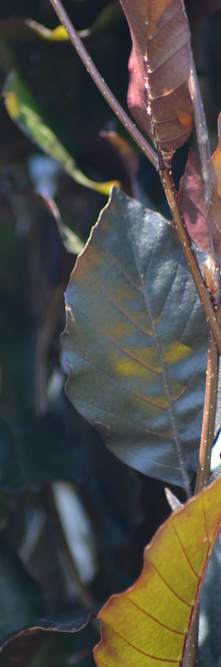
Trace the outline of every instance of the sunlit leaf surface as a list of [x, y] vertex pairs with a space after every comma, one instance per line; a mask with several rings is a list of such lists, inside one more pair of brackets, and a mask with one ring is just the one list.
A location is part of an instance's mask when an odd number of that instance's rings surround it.
[[170, 151], [176, 149], [186, 141], [192, 131], [193, 119], [193, 109], [188, 84], [190, 72], [190, 38], [188, 25], [182, 0], [162, 0], [158, 2], [151, 0], [121, 0], [121, 4], [126, 15], [130, 30], [133, 46], [129, 62], [130, 80], [128, 95], [128, 102], [130, 110], [138, 123], [157, 145], [162, 150]]
[[[204, 395], [207, 343], [207, 325], [184, 257], [173, 229], [160, 215], [144, 208], [137, 202], [114, 189], [108, 205], [103, 211], [86, 247], [76, 264], [66, 294], [67, 327], [63, 339], [64, 356], [69, 373], [67, 389], [69, 397], [80, 413], [96, 426], [112, 451], [129, 465], [151, 476], [181, 485], [188, 489], [189, 481], [197, 465]], [[203, 253], [199, 253], [197, 258], [202, 259]]]
[[16, 72], [12, 72], [7, 78], [4, 87], [3, 93], [7, 110], [9, 115], [22, 131], [35, 141], [42, 150], [60, 163], [66, 173], [70, 176], [78, 183], [83, 186], [105, 194], [109, 194], [113, 181], [100, 183], [92, 181], [85, 176], [78, 168], [74, 159], [69, 153], [43, 119], [41, 112], [26, 85], [21, 78]]
[[137, 582], [123, 594], [111, 597], [99, 614], [102, 624], [102, 638], [100, 643], [95, 649], [95, 660], [98, 667], [106, 666], [113, 667], [125, 664], [131, 667], [169, 667], [174, 666], [181, 667], [187, 634], [199, 597], [212, 550], [220, 531], [221, 507], [221, 481], [220, 479], [197, 496], [191, 500], [179, 511], [172, 514], [165, 524], [160, 527], [152, 541], [145, 549], [143, 570]]

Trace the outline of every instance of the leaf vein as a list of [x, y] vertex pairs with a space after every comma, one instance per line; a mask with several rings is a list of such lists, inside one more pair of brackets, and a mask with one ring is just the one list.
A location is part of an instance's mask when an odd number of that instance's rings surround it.
[[161, 626], [172, 633], [182, 636], [186, 636], [186, 632], [182, 632], [174, 629], [161, 622], [159, 619], [157, 619], [141, 607], [133, 600], [128, 595], [127, 598], [131, 603], [133, 605], [146, 616], [152, 620], [157, 624]]
[[[177, 531], [174, 520], [171, 517], [171, 524], [180, 545], [183, 553], [189, 566], [197, 580], [201, 579], [195, 570], [191, 562], [185, 549], [181, 539], [178, 532]], [[172, 514], [171, 516], [173, 516]]]
[[155, 571], [161, 580], [176, 598], [181, 601], [184, 605], [191, 609], [194, 606], [184, 600], [183, 598], [179, 596], [177, 592], [170, 586], [169, 582], [165, 579], [156, 566], [149, 558], [146, 550], [145, 557], [145, 561], [149, 563]]

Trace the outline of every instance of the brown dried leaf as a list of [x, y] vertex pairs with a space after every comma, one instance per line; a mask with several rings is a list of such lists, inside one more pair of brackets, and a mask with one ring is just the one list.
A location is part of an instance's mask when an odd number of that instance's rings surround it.
[[188, 25], [182, 0], [162, 0], [158, 2], [151, 0], [124, 0], [120, 0], [129, 25], [132, 41], [132, 50], [129, 62], [130, 80], [128, 95], [128, 105], [136, 121], [155, 143], [160, 150], [169, 151], [177, 149], [187, 140], [192, 130], [193, 120], [193, 108], [189, 90], [188, 82], [190, 71], [190, 38]]

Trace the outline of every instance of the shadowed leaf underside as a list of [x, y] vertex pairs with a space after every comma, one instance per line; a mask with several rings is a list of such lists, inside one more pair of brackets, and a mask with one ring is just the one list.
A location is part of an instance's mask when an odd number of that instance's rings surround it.
[[[207, 326], [186, 262], [172, 226], [162, 217], [114, 189], [108, 204], [102, 212], [83, 253], [78, 259], [66, 292], [66, 308], [67, 322], [63, 340], [64, 357], [69, 375], [67, 386], [68, 396], [80, 413], [99, 430], [109, 448], [127, 464], [148, 475], [184, 486], [187, 491], [191, 476], [196, 469], [203, 408], [207, 344]], [[199, 252], [199, 259], [206, 256]]]

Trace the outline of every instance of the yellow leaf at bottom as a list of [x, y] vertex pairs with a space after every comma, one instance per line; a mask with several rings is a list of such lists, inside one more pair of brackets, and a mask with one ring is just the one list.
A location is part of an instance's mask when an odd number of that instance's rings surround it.
[[144, 551], [144, 565], [140, 576], [133, 586], [122, 594], [112, 596], [108, 601], [99, 614], [102, 632], [101, 642], [95, 647], [94, 656], [97, 666], [117, 667], [124, 664], [128, 667], [181, 667], [188, 633], [198, 602], [210, 557], [221, 528], [221, 478], [188, 502], [179, 510], [171, 514], [169, 518], [159, 529], [151, 542]]

